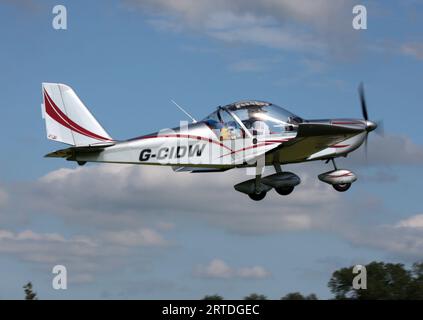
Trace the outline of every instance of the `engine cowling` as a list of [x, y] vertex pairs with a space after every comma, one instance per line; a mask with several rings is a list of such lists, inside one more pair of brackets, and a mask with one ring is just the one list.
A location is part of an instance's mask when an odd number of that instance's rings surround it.
[[318, 177], [320, 181], [333, 185], [351, 184], [357, 180], [357, 178], [355, 174], [351, 171], [346, 169], [337, 169], [320, 174]]

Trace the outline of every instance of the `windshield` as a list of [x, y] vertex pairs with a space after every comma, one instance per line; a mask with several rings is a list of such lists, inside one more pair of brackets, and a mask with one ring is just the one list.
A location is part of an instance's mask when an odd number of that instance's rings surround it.
[[276, 105], [264, 102], [240, 102], [223, 107], [219, 107], [217, 111], [214, 112], [204, 119], [203, 121], [208, 124], [211, 129], [220, 129], [226, 127], [230, 127], [232, 131], [236, 129], [239, 132], [234, 136], [238, 137], [242, 136], [242, 129], [237, 122], [239, 120], [247, 130], [249, 130], [252, 135], [261, 135], [284, 134], [284, 133], [296, 131], [299, 123], [304, 122], [301, 118], [282, 108]]

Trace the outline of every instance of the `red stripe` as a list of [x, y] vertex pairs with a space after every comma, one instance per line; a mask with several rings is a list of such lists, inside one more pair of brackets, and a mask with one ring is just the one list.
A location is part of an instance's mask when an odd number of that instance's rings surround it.
[[200, 136], [185, 134], [165, 134], [167, 135], [149, 136], [145, 136], [133, 139], [130, 140], [137, 140], [152, 139], [157, 138], [184, 138], [200, 140], [209, 142], [215, 144], [216, 144], [230, 151], [232, 151], [231, 152], [222, 156], [221, 157], [225, 156], [245, 150], [252, 148], [257, 148], [258, 146], [262, 146], [277, 143], [286, 142], [284, 141], [288, 141], [291, 139], [275, 140], [267, 140], [266, 142], [245, 148], [237, 150], [233, 150], [222, 143], [218, 141], [208, 138]]
[[344, 148], [350, 146], [348, 145], [333, 145], [329, 147], [336, 148]]
[[67, 128], [80, 134], [98, 140], [112, 141], [111, 139], [98, 135], [82, 127], [76, 123], [66, 116], [54, 102], [48, 94], [46, 90], [44, 90], [44, 98], [46, 106], [45, 106], [47, 114], [56, 121]]
[[[54, 110], [57, 115], [53, 118], [57, 121], [57, 116], [58, 114], [64, 122], [60, 122], [61, 124], [70, 129], [82, 135], [84, 135], [94, 139], [100, 140], [113, 141], [108, 138], [103, 137], [92, 132], [80, 126], [74, 122], [63, 113], [57, 106], [48, 94], [49, 93], [45, 92], [47, 98], [47, 102], [50, 104], [50, 108]], [[51, 114], [48, 115], [52, 116]]]
[[167, 135], [150, 136], [146, 136], [138, 138], [136, 139], [139, 140], [157, 138], [185, 138], [199, 140], [205, 141], [216, 144], [228, 150], [232, 151], [232, 149], [226, 146], [222, 143], [218, 141], [208, 138], [199, 136], [184, 134], [165, 134]]
[[346, 176], [350, 176], [353, 174], [351, 173], [344, 173], [346, 174], [336, 175], [327, 175], [330, 177], [338, 178], [341, 177]]
[[287, 139], [275, 140], [265, 140], [265, 142], [279, 143], [284, 142], [291, 140], [291, 138]]
[[[83, 135], [87, 136], [91, 138], [98, 139], [95, 135], [96, 134], [91, 134], [87, 129], [87, 132], [84, 132], [85, 129], [82, 130], [78, 128], [80, 126], [74, 126], [73, 127], [71, 123], [68, 122], [72, 122], [57, 106], [48, 94], [46, 91], [44, 97], [45, 98], [46, 106], [46, 111], [51, 117], [62, 125], [71, 130]], [[104, 139], [99, 139], [102, 140], [106, 140]]]
[[277, 142], [271, 142], [265, 141], [267, 142], [257, 144], [252, 146], [246, 147], [243, 148], [238, 150], [234, 150], [231, 152], [227, 154], [221, 156], [220, 158], [225, 157], [223, 156], [231, 155], [237, 153], [241, 151], [245, 151], [246, 150], [255, 148], [272, 144], [279, 143]]
[[57, 109], [59, 109], [45, 91], [44, 96], [44, 98], [46, 110], [47, 114], [60, 124], [71, 130], [76, 131], [81, 134], [83, 133], [81, 132], [80, 132], [71, 126], [70, 125], [57, 111]]

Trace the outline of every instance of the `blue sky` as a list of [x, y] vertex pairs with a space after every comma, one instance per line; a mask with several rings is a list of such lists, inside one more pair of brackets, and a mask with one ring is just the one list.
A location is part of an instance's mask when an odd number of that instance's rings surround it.
[[[293, 1], [281, 0], [245, 1], [135, 0], [99, 2], [61, 1], [68, 13], [68, 30], [52, 29], [52, 9], [56, 1], [4, 1], [0, 2], [0, 70], [2, 151], [0, 157], [0, 298], [22, 298], [24, 282], [32, 281], [41, 298], [199, 298], [207, 294], [218, 293], [228, 298], [240, 298], [252, 292], [262, 293], [276, 299], [291, 291], [312, 292], [323, 298], [331, 297], [326, 284], [335, 268], [377, 260], [411, 263], [423, 259], [423, 214], [420, 202], [423, 158], [423, 139], [420, 127], [423, 71], [422, 4], [417, 1], [365, 1], [368, 13], [368, 30], [356, 31], [351, 28], [353, 1]], [[46, 139], [40, 108], [43, 81], [67, 83], [73, 88], [112, 137], [122, 139], [176, 126], [185, 118], [169, 101], [174, 98], [197, 118], [204, 117], [219, 105], [248, 98], [272, 101], [305, 118], [361, 117], [357, 91], [358, 82], [365, 81], [370, 118], [384, 121], [385, 137], [371, 136], [367, 163], [361, 150], [337, 163], [356, 172], [359, 178], [349, 192], [340, 194], [318, 181], [317, 175], [328, 168], [321, 162], [286, 167], [302, 176], [303, 184], [289, 197], [283, 198], [272, 192], [263, 202], [255, 203], [233, 190], [233, 185], [244, 179], [244, 171], [202, 175], [176, 174], [170, 168], [94, 165], [77, 168], [73, 163], [43, 158], [44, 154], [63, 146]], [[68, 270], [69, 282], [67, 291], [53, 291], [51, 270], [54, 264], [65, 264]]]

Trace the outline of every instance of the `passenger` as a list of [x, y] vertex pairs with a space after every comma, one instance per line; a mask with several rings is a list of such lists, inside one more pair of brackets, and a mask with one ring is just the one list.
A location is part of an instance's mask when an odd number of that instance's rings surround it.
[[259, 120], [257, 120], [253, 122], [251, 128], [253, 132], [253, 135], [264, 136], [270, 135], [270, 129], [266, 122]]
[[248, 120], [251, 124], [249, 127], [253, 134], [254, 135], [262, 136], [271, 134], [270, 133], [270, 129], [267, 123], [259, 118], [258, 116], [264, 114], [266, 111], [262, 108], [252, 108], [248, 109]]

